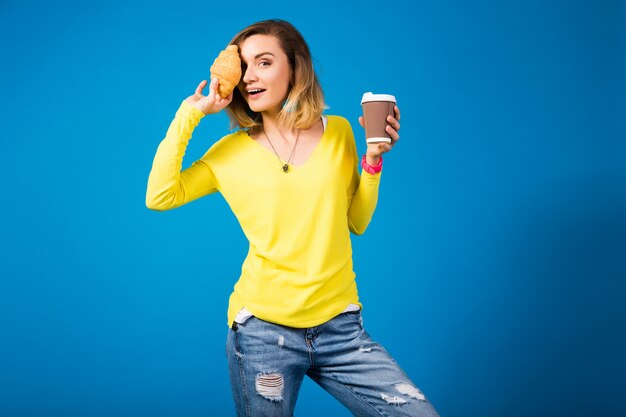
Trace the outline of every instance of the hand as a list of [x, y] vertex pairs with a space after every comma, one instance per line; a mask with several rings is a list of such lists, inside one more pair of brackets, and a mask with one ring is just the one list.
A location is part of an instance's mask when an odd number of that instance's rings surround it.
[[185, 101], [202, 111], [205, 115], [217, 113], [231, 103], [233, 96], [233, 92], [225, 98], [220, 97], [217, 92], [217, 88], [219, 83], [218, 79], [214, 77], [209, 87], [209, 94], [206, 96], [202, 95], [202, 91], [208, 82], [204, 79], [198, 86], [194, 94], [185, 99]]
[[[368, 143], [366, 154], [367, 163], [372, 166], [377, 165], [382, 154], [391, 150], [395, 143], [399, 140], [399, 136], [398, 132], [400, 128], [400, 111], [397, 105], [394, 108], [395, 117], [391, 116], [391, 115], [387, 117], [387, 122], [390, 124], [386, 126], [386, 130], [391, 137], [391, 143], [382, 142], [378, 143]], [[363, 116], [359, 116], [359, 124], [365, 129]]]

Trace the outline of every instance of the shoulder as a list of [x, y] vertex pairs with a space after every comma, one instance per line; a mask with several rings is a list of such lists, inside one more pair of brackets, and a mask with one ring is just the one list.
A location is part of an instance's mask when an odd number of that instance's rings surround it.
[[351, 125], [349, 121], [346, 117], [338, 115], [326, 115], [328, 118], [328, 124], [327, 128], [328, 132], [332, 137], [332, 141], [341, 148], [351, 153], [355, 152], [356, 146], [354, 133]]
[[327, 117], [329, 129], [330, 128], [341, 131], [351, 131], [352, 127], [348, 119], [343, 116], [339, 115], [322, 115]]
[[245, 139], [247, 138], [248, 134], [247, 132], [241, 129], [239, 129], [226, 135], [219, 139], [213, 146], [220, 146], [224, 147], [233, 146], [237, 146], [241, 144], [241, 143], [245, 143]]
[[203, 158], [210, 157], [208, 156], [215, 155], [225, 156], [235, 152], [243, 146], [245, 146], [247, 133], [242, 130], [237, 130], [226, 135], [222, 137], [213, 144], [208, 150], [205, 154]]

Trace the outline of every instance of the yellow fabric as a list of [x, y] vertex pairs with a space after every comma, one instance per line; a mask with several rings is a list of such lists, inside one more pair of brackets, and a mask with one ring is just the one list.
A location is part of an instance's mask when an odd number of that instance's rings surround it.
[[242, 130], [226, 135], [212, 145], [203, 157], [181, 172], [183, 156], [194, 129], [205, 114], [184, 100], [157, 150], [148, 181], [146, 203], [148, 208], [160, 211], [172, 209], [211, 193], [219, 191], [232, 209], [249, 241], [249, 251], [229, 302], [227, 325], [231, 326], [238, 311], [245, 306], [252, 314], [263, 320], [297, 328], [312, 327], [323, 323], [340, 313], [351, 303], [360, 305], [353, 268], [350, 233], [362, 234], [370, 222], [376, 206], [381, 173], [371, 175], [364, 170], [359, 176], [360, 161], [350, 123], [343, 117], [329, 114], [326, 130], [311, 156], [304, 165], [290, 168], [290, 173], [284, 173], [275, 154], [258, 143]]

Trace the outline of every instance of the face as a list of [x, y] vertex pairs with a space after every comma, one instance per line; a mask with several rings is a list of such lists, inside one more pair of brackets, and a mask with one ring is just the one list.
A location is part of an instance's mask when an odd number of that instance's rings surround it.
[[[242, 79], [237, 87], [251, 109], [256, 112], [268, 112], [275, 115], [282, 109], [282, 105], [288, 94], [292, 71], [286, 55], [283, 51], [277, 39], [273, 36], [256, 34], [249, 37], [240, 45], [240, 54], [242, 62]], [[261, 89], [266, 91], [255, 94], [248, 93], [252, 89]]]

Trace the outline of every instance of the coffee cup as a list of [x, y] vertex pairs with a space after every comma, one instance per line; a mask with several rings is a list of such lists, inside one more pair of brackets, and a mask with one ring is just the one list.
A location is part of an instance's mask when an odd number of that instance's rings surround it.
[[391, 137], [385, 128], [389, 124], [386, 118], [390, 115], [395, 117], [394, 107], [397, 101], [393, 95], [383, 94], [374, 94], [368, 91], [363, 95], [361, 103], [363, 111], [366, 139], [366, 143], [375, 143], [382, 142], [391, 143]]

